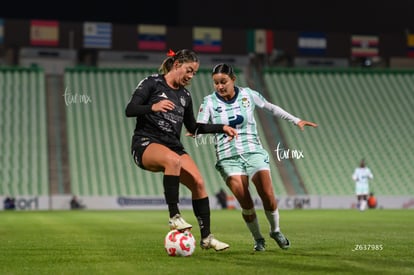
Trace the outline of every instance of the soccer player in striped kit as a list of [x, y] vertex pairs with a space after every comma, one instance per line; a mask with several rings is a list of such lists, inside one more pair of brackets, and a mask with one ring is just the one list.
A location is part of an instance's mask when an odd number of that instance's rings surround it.
[[281, 232], [279, 224], [279, 212], [270, 174], [269, 161], [269, 156], [266, 150], [262, 147], [256, 126], [254, 112], [256, 107], [270, 111], [273, 115], [289, 121], [295, 124], [302, 130], [307, 126], [317, 127], [317, 124], [300, 119], [290, 114], [281, 108], [269, 102], [258, 92], [246, 87], [235, 86], [236, 77], [232, 67], [227, 64], [218, 64], [213, 68], [212, 76], [215, 92], [205, 97], [199, 111], [197, 119], [197, 123], [218, 123], [227, 124], [237, 129], [238, 137], [229, 143], [226, 136], [222, 134], [216, 134], [216, 150], [217, 160], [216, 167], [241, 206], [243, 218], [254, 239], [254, 251], [265, 251], [265, 239], [261, 233], [249, 187], [249, 179], [253, 182], [262, 201], [266, 217], [270, 226], [269, 236], [276, 241], [280, 248], [287, 250], [290, 246], [290, 242]]

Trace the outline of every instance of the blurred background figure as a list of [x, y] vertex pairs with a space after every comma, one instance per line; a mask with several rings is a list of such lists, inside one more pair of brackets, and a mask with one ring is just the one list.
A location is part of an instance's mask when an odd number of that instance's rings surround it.
[[70, 207], [72, 210], [77, 209], [82, 209], [86, 207], [78, 200], [77, 196], [74, 195], [70, 201]]
[[360, 211], [364, 211], [367, 207], [367, 202], [369, 193], [369, 179], [373, 179], [373, 175], [371, 171], [368, 167], [366, 167], [365, 161], [366, 160], [362, 159], [359, 166], [354, 171], [352, 178], [355, 182], [355, 190], [358, 202], [357, 207]]
[[221, 188], [217, 194], [216, 192], [216, 197], [218, 202], [220, 205], [222, 209], [227, 209], [227, 195], [223, 188]]
[[14, 210], [15, 208], [15, 199], [12, 197], [6, 197], [4, 201], [4, 210]]

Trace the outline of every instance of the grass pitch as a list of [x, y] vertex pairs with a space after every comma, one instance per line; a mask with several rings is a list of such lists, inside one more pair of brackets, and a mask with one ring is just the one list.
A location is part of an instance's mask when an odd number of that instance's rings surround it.
[[[228, 274], [399, 274], [414, 274], [414, 210], [382, 210], [378, 209], [361, 212], [354, 210], [280, 210], [282, 231], [291, 240], [291, 249], [282, 251], [268, 235], [268, 227], [263, 211], [258, 210], [258, 217], [267, 243], [266, 252], [253, 252], [253, 242], [238, 210], [212, 210], [212, 231], [218, 239], [228, 242], [231, 246], [229, 250], [221, 252], [210, 250], [201, 250], [198, 246], [191, 257], [169, 257], [164, 250], [163, 243], [164, 237], [169, 230], [167, 225], [168, 217], [167, 211], [78, 211], [0, 212], [0, 274]], [[193, 232], [198, 244], [200, 235], [195, 218], [189, 209], [181, 212], [186, 220], [194, 225]]]

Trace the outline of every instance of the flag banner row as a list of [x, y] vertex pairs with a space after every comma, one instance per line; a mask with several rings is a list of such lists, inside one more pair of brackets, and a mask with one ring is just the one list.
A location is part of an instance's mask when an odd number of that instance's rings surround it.
[[[136, 43], [136, 49], [144, 51], [164, 51], [168, 50], [167, 36], [168, 32], [168, 26], [162, 25], [138, 24], [136, 28], [136, 38], [130, 42]], [[114, 33], [113, 24], [108, 22], [83, 22], [82, 44], [83, 48], [99, 49], [112, 49], [114, 37]], [[197, 52], [202, 53], [221, 53], [223, 50], [223, 36], [222, 29], [217, 27], [204, 27], [194, 26], [192, 29], [192, 49]], [[60, 42], [60, 22], [56, 20], [30, 20], [30, 45], [35, 46], [39, 46], [58, 47]], [[297, 38], [297, 51], [300, 56], [325, 56], [329, 47], [329, 45], [326, 33], [320, 32], [299, 32]], [[272, 54], [275, 47], [275, 41], [283, 38], [275, 36], [275, 32], [267, 29], [246, 29], [246, 39], [247, 53], [265, 54]], [[380, 40], [378, 35], [356, 34], [350, 35], [350, 56], [354, 58], [365, 57], [375, 57], [380, 55], [379, 50]], [[407, 36], [407, 56], [414, 59], [414, 34], [409, 33]], [[5, 26], [5, 20], [0, 17], [0, 45], [4, 44], [7, 37]]]

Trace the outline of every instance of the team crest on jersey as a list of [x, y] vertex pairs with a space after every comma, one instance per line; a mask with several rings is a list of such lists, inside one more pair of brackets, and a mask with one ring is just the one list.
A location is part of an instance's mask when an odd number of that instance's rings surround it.
[[182, 95], [180, 98], [180, 102], [183, 107], [187, 106], [186, 105], [186, 101], [184, 97]]
[[250, 102], [247, 97], [243, 97], [242, 100], [242, 106], [246, 108], [250, 106]]

